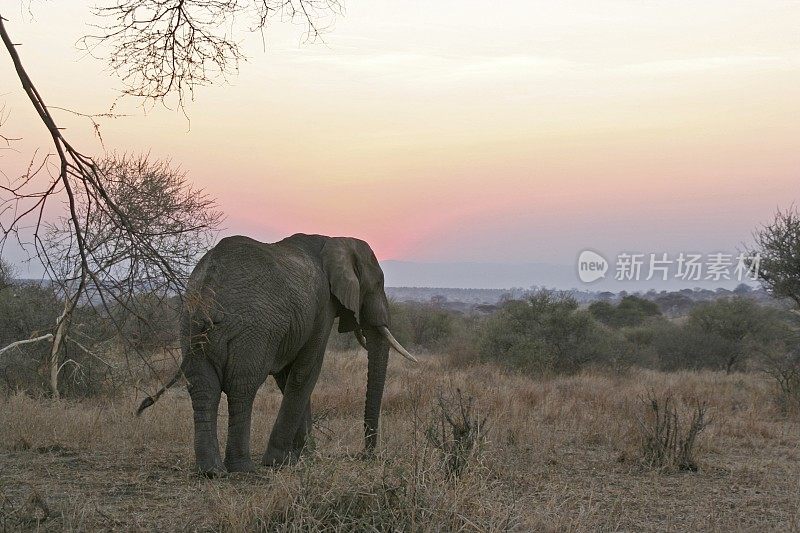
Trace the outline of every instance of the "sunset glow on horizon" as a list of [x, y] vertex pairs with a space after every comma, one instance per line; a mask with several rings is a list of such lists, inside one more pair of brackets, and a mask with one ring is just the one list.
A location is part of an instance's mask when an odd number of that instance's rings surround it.
[[[299, 44], [299, 28], [276, 23], [267, 30], [265, 51], [259, 35], [240, 33], [250, 57], [230, 83], [200, 89], [187, 109], [189, 121], [178, 111], [157, 107], [143, 112], [133, 100], [120, 100], [116, 109], [131, 116], [101, 122], [105, 148], [120, 151], [149, 151], [154, 157], [169, 158], [188, 172], [193, 182], [216, 198], [227, 216], [225, 234], [245, 234], [268, 242], [298, 232], [356, 236], [368, 240], [382, 260], [571, 263], [581, 249], [662, 251], [734, 249], [779, 207], [789, 207], [800, 195], [800, 2], [645, 2], [388, 2], [352, 1], [323, 44]], [[22, 13], [8, 25], [46, 102], [86, 113], [103, 113], [113, 103], [119, 84], [100, 64], [72, 47], [92, 20], [84, 1], [33, 6], [34, 18]], [[6, 129], [25, 140], [0, 159], [2, 170], [9, 176], [21, 174], [35, 147], [48, 147], [46, 133], [23, 95], [7, 58], [0, 63], [1, 93], [10, 113]], [[85, 119], [59, 113], [74, 142], [86, 152], [102, 150]]]

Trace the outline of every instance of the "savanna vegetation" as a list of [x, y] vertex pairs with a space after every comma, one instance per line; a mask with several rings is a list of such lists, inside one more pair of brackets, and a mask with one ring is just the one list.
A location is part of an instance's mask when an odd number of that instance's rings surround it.
[[[96, 306], [86, 299], [76, 305], [60, 352], [57, 399], [49, 383], [50, 339], [44, 338], [64, 309], [57, 285], [14, 281], [10, 274], [0, 289], [0, 426], [0, 523], [5, 529], [313, 530], [534, 530], [797, 529], [800, 429], [800, 358], [798, 354], [798, 316], [786, 302], [794, 299], [791, 265], [769, 254], [772, 241], [761, 242], [772, 277], [763, 282], [784, 303], [765, 306], [744, 289], [690, 305], [678, 314], [675, 295], [605, 295], [586, 305], [567, 293], [537, 291], [471, 312], [453, 311], [443, 301], [392, 303], [392, 332], [424, 361], [417, 366], [392, 358], [384, 399], [380, 449], [372, 458], [360, 454], [366, 357], [353, 336], [333, 333], [320, 381], [313, 394], [313, 438], [298, 466], [206, 480], [194, 474], [191, 406], [185, 387], [172, 388], [158, 405], [139, 418], [134, 415], [136, 404], [168, 379], [176, 367], [178, 300], [138, 290], [122, 305]], [[257, 396], [253, 426], [254, 450], [262, 449], [281, 397], [270, 379]], [[220, 440], [225, 440], [225, 406], [221, 406]]]
[[[764, 306], [749, 296], [747, 287], [700, 303], [684, 292], [655, 295], [609, 295], [589, 304], [572, 294], [537, 291], [471, 312], [457, 312], [439, 303], [394, 303], [393, 330], [400, 341], [422, 355], [421, 366], [392, 358], [384, 401], [380, 448], [374, 456], [360, 455], [366, 358], [353, 337], [334, 335], [313, 400], [313, 439], [297, 466], [205, 479], [195, 475], [192, 452], [192, 411], [185, 388], [173, 388], [143, 417], [134, 416], [136, 405], [176, 371], [179, 296], [189, 269], [212, 241], [221, 219], [213, 203], [168, 163], [130, 155], [90, 158], [70, 143], [28, 74], [4, 16], [0, 16], [0, 36], [18, 78], [51, 140], [54, 155], [32, 154], [29, 169], [3, 187], [0, 247], [33, 229], [28, 246], [46, 274], [46, 282], [20, 283], [11, 264], [0, 260], [0, 530], [116, 530], [335, 531], [790, 530], [799, 529], [800, 357], [796, 308], [800, 305], [800, 218], [795, 210], [782, 212], [756, 233], [755, 245], [762, 257], [761, 282], [776, 297], [793, 305]], [[148, 103], [173, 103], [181, 109], [194, 90], [233, 73], [245, 55], [231, 29], [243, 19], [248, 30], [263, 30], [271, 19], [299, 22], [312, 41], [342, 13], [339, 1], [261, 1], [245, 12], [237, 1], [189, 0], [174, 2], [119, 0], [96, 10], [102, 21], [82, 42], [87, 51], [98, 51], [121, 80], [123, 93]], [[254, 449], [262, 449], [281, 396], [271, 379], [258, 393], [253, 424]], [[62, 217], [47, 225], [45, 207], [61, 202]], [[0, 140], [9, 148], [17, 138], [4, 128]], [[224, 441], [226, 408], [221, 406], [220, 440]]]
[[[175, 370], [177, 354], [166, 348], [175, 342], [175, 307], [154, 306], [150, 321], [130, 316], [121, 334], [108, 317], [81, 306], [65, 348], [60, 400], [50, 400], [40, 366], [49, 354], [46, 345], [31, 343], [3, 353], [0, 455], [3, 459], [1, 523], [9, 529], [316, 530], [533, 530], [787, 528], [797, 527], [798, 431], [796, 380], [788, 350], [796, 330], [793, 314], [736, 297], [696, 306], [687, 316], [671, 320], [631, 297], [602, 307], [606, 321], [596, 318], [597, 306], [581, 307], [567, 295], [541, 292], [525, 300], [508, 301], [490, 315], [463, 315], [428, 304], [394, 304], [393, 327], [399, 340], [423, 356], [424, 364], [413, 367], [399, 357], [392, 362], [384, 401], [381, 444], [376, 458], [361, 458], [363, 393], [366, 357], [351, 335], [333, 335], [320, 382], [314, 393], [314, 440], [299, 466], [205, 481], [194, 474], [190, 401], [184, 387], [172, 389], [153, 411], [135, 418], [136, 403]], [[59, 311], [50, 289], [30, 283], [0, 290], [3, 343], [46, 330]], [[281, 396], [271, 379], [258, 395], [253, 426], [254, 450], [262, 449]], [[130, 339], [148, 356], [131, 357]], [[621, 309], [624, 321], [607, 320]]]
[[[135, 418], [135, 389], [89, 398], [51, 401], [20, 391], [5, 393], [0, 411], [2, 472], [2, 525], [9, 529], [92, 530], [395, 530], [416, 531], [569, 530], [760, 529], [787, 530], [797, 527], [798, 423], [776, 404], [773, 383], [758, 374], [737, 372], [632, 370], [622, 373], [586, 370], [567, 376], [531, 377], [488, 362], [455, 367], [441, 357], [431, 357], [421, 366], [411, 366], [398, 357], [391, 362], [383, 409], [382, 442], [375, 458], [360, 457], [363, 435], [361, 412], [366, 361], [362, 351], [329, 352], [314, 398], [314, 442], [300, 463], [293, 467], [208, 480], [195, 476], [192, 452], [192, 410], [185, 388], [173, 389], [149, 415]], [[271, 379], [257, 397], [253, 426], [254, 448], [262, 450], [281, 396]]]

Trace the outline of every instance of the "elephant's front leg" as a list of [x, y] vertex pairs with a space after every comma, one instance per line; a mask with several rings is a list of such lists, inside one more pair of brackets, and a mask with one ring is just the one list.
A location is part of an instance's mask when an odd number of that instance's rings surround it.
[[[265, 466], [277, 467], [286, 464], [290, 464], [298, 460], [310, 423], [310, 397], [320, 372], [327, 339], [308, 345], [301, 350], [286, 377], [283, 389], [283, 397], [277, 418], [272, 430], [263, 460]], [[298, 432], [303, 436], [298, 438]]]
[[[293, 455], [299, 456], [302, 452], [305, 446], [307, 438], [311, 435], [312, 425], [311, 402], [309, 400], [303, 420], [295, 435], [293, 440], [292, 451]], [[291, 364], [273, 376], [282, 394], [284, 393], [287, 378], [291, 370]]]

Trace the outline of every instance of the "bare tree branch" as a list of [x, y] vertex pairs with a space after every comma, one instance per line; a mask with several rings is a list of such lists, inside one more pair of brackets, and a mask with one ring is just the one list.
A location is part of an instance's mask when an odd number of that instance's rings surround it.
[[107, 58], [108, 66], [119, 75], [125, 87], [124, 94], [141, 98], [147, 101], [163, 102], [171, 94], [177, 95], [179, 105], [183, 107], [186, 97], [192, 98], [196, 88], [237, 73], [240, 62], [246, 58], [239, 41], [234, 36], [234, 23], [237, 16], [250, 20], [250, 31], [263, 31], [270, 19], [277, 17], [281, 20], [304, 25], [303, 41], [316, 41], [344, 10], [339, 0], [117, 0], [110, 5], [95, 8], [93, 12], [105, 22], [96, 26], [96, 34], [84, 37], [80, 42], [85, 49], [94, 55]]
[[[100, 305], [109, 316], [114, 306], [127, 306], [130, 298], [144, 287], [166, 294], [182, 294], [194, 256], [189, 256], [181, 243], [188, 243], [194, 254], [202, 252], [221, 217], [213, 208], [214, 202], [198, 191], [188, 187], [182, 174], [171, 171], [166, 164], [151, 164], [146, 159], [109, 159], [100, 166], [91, 158], [77, 151], [62, 134], [43, 99], [23, 67], [21, 59], [0, 17], [0, 36], [11, 58], [23, 88], [50, 134], [57, 159], [55, 166], [47, 155], [37, 164], [34, 159], [25, 175], [0, 187], [0, 214], [11, 220], [0, 220], [0, 249], [12, 235], [21, 243], [20, 228], [30, 228], [36, 256], [44, 267], [49, 278], [61, 288], [64, 307], [54, 329], [49, 361], [52, 395], [58, 396], [57, 381], [61, 348], [69, 331], [70, 320], [81, 300]], [[51, 198], [65, 201], [67, 214], [61, 220], [60, 226], [44, 223], [45, 208]], [[186, 209], [191, 221], [175, 210]], [[208, 208], [208, 217], [199, 211]], [[200, 233], [207, 241], [200, 242]]]
[[0, 356], [5, 352], [23, 345], [39, 342], [47, 340], [51, 341], [53, 338], [53, 333], [49, 333], [34, 338], [17, 341], [10, 344], [1, 349], [0, 350]]
[[[11, 143], [15, 141], [19, 141], [21, 139], [17, 137], [11, 137], [1, 132], [0, 133], [0, 150], [4, 150], [11, 149]], [[7, 121], [10, 114], [10, 111], [6, 109], [6, 105], [0, 105], [0, 129], [4, 126]]]
[[[56, 123], [50, 109], [29, 76], [5, 25], [6, 19], [0, 16], [0, 36], [24, 90], [51, 137], [53, 151], [41, 157], [35, 152], [25, 173], [12, 179], [0, 172], [0, 240], [0, 251], [12, 237], [42, 264], [49, 278], [59, 288], [63, 309], [49, 338], [51, 345], [49, 360], [52, 394], [58, 397], [58, 372], [62, 367], [60, 351], [70, 332], [70, 322], [79, 305], [98, 306], [121, 332], [124, 325], [117, 317], [122, 308], [122, 322], [130, 317], [145, 319], [136, 309], [137, 297], [150, 292], [165, 300], [172, 295], [181, 295], [195, 256], [211, 244], [210, 237], [222, 219], [213, 202], [199, 191], [187, 186], [184, 176], [163, 163], [127, 157], [105, 159], [101, 165], [72, 146]], [[304, 41], [317, 40], [342, 12], [341, 0], [115, 0], [94, 10], [105, 23], [96, 27], [98, 35], [86, 36], [81, 42], [92, 54], [102, 46], [110, 68], [122, 78], [126, 94], [162, 104], [169, 95], [176, 95], [181, 108], [196, 88], [237, 72], [240, 60], [246, 59], [232, 29], [238, 17], [251, 19], [250, 31], [262, 31], [272, 18], [305, 25]], [[53, 202], [63, 202], [66, 214], [55, 223], [46, 223], [45, 212]], [[102, 143], [97, 117], [108, 118], [115, 114], [89, 115], [71, 112], [89, 119]], [[15, 138], [0, 133], [0, 147], [8, 148]], [[4, 108], [0, 108], [0, 127], [5, 121]]]

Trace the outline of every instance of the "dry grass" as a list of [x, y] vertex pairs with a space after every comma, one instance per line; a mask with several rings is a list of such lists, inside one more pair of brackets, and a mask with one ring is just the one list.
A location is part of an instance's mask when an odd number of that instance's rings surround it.
[[[15, 394], [0, 401], [0, 529], [115, 530], [456, 530], [479, 531], [504, 530], [788, 530], [798, 528], [800, 465], [798, 424], [782, 416], [772, 400], [772, 383], [754, 375], [701, 372], [665, 373], [636, 370], [624, 375], [587, 374], [539, 381], [509, 374], [489, 365], [453, 370], [432, 359], [414, 368], [398, 358], [392, 362], [385, 394], [380, 452], [374, 460], [359, 459], [366, 366], [364, 354], [330, 354], [313, 399], [318, 428], [315, 449], [299, 466], [205, 481], [193, 475], [191, 408], [185, 389], [175, 388], [139, 419], [133, 416], [138, 398], [129, 397], [81, 402], [56, 402]], [[706, 401], [713, 422], [696, 440], [698, 472], [667, 473], [641, 466], [638, 427], [642, 414], [641, 397], [649, 391], [657, 395], [670, 394], [680, 409], [688, 409], [696, 398]], [[476, 421], [487, 417], [480, 453], [473, 453], [459, 478], [445, 476], [442, 455], [425, 436], [441, 394], [452, 394], [457, 388], [476, 399], [472, 408]], [[253, 426], [254, 452], [262, 452], [280, 399], [271, 381], [259, 394]]]

